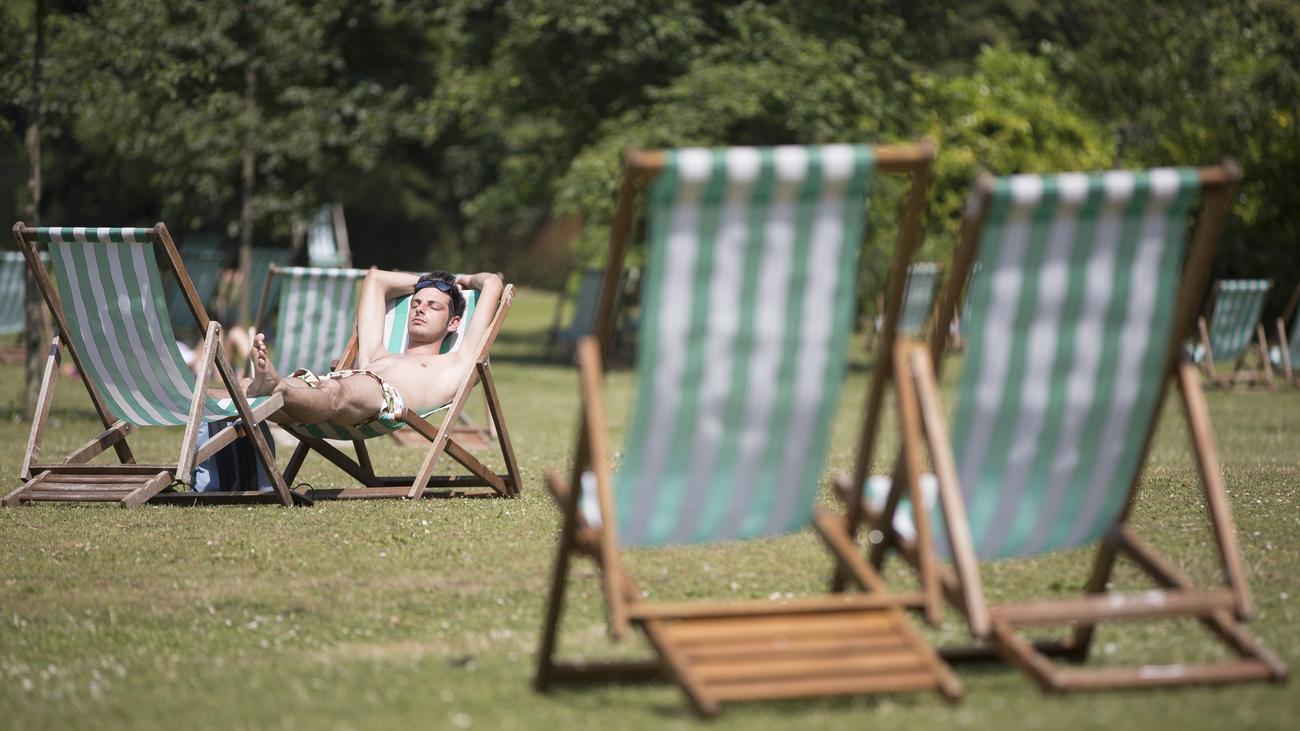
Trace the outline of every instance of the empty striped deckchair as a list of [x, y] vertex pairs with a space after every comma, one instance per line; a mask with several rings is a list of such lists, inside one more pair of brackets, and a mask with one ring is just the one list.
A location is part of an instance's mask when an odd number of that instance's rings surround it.
[[26, 260], [21, 252], [1, 252], [0, 257], [0, 336], [12, 335], [24, 331], [26, 322], [26, 289], [25, 284]]
[[[547, 482], [565, 518], [540, 650], [536, 687], [545, 691], [554, 680], [658, 673], [677, 682], [698, 714], [713, 715], [721, 701], [934, 689], [955, 700], [961, 685], [919, 636], [901, 608], [907, 598], [883, 592], [883, 582], [855, 552], [840, 522], [813, 512], [839, 387], [845, 371], [868, 189], [874, 170], [913, 176], [904, 236], [915, 237], [934, 148], [922, 144], [903, 147], [850, 146], [702, 149], [628, 153], [595, 333], [578, 346], [583, 422], [570, 479], [550, 470]], [[804, 528], [810, 521], [866, 592], [778, 601], [673, 604], [649, 603], [621, 562], [620, 549], [783, 535]], [[612, 473], [603, 415], [601, 350], [611, 347], [614, 289], [621, 268], [637, 188], [648, 183], [649, 256], [643, 290], [638, 396], [618, 473]], [[619, 665], [565, 665], [554, 659], [569, 558], [575, 552], [594, 557], [601, 571], [611, 633], [617, 639], [631, 623], [644, 631], [659, 660]]]
[[[1300, 386], [1300, 284], [1297, 285], [1281, 316], [1276, 322], [1279, 346], [1280, 364], [1283, 369], [1286, 382]], [[1285, 321], [1292, 318], [1292, 326], [1289, 336], [1286, 330]]]
[[272, 267], [286, 267], [292, 259], [294, 252], [289, 249], [262, 247], [253, 247], [251, 251], [251, 268], [244, 280], [250, 297], [255, 298], [250, 300], [250, 306], [256, 306], [261, 302], [272, 302], [278, 300], [278, 280], [269, 276]]
[[[327, 499], [365, 499], [443, 497], [519, 496], [519, 472], [489, 364], [489, 352], [513, 300], [514, 286], [506, 286], [475, 359], [477, 366], [461, 384], [451, 402], [422, 414], [407, 408], [400, 419], [383, 418], [360, 427], [330, 423], [280, 425], [301, 441], [286, 467], [285, 480], [292, 482], [307, 455], [314, 450], [365, 486], [360, 488], [312, 489], [311, 497]], [[427, 440], [427, 453], [417, 476], [386, 476], [375, 472], [364, 441], [370, 439], [410, 427]], [[505, 464], [505, 473], [498, 473], [481, 462], [458, 442], [455, 428], [474, 388], [481, 381], [488, 406], [488, 416]], [[390, 353], [404, 352], [407, 346], [407, 329], [411, 296], [407, 295], [387, 302], [383, 343]], [[444, 452], [469, 471], [469, 475], [433, 475], [433, 471]], [[354, 326], [335, 368], [348, 369], [356, 359], [356, 330]], [[466, 328], [474, 316], [489, 316], [476, 310], [478, 291], [463, 291], [466, 307], [460, 328]], [[355, 461], [324, 440], [351, 440], [357, 454]], [[442, 353], [458, 351], [462, 341], [456, 332], [443, 341]], [[428, 420], [440, 414], [442, 422], [436, 427]]]
[[937, 264], [929, 262], [918, 262], [908, 266], [903, 306], [899, 319], [898, 328], [905, 333], [914, 334], [922, 334], [930, 314], [939, 273]]
[[566, 355], [572, 355], [574, 347], [580, 338], [591, 333], [594, 324], [604, 270], [597, 268], [585, 268], [580, 274], [577, 293], [569, 323], [566, 327], [560, 327], [561, 315], [565, 298], [563, 294], [558, 298], [551, 338], [550, 349], [562, 348]]
[[[220, 324], [209, 321], [164, 224], [149, 228], [29, 228], [19, 222], [12, 229], [54, 318], [55, 328], [28, 446], [19, 472], [24, 484], [3, 498], [6, 505], [38, 501], [102, 501], [130, 507], [151, 499], [172, 485], [192, 482], [193, 467], [241, 435], [249, 437], [264, 468], [274, 476], [274, 492], [247, 491], [180, 495], [188, 500], [252, 501], [277, 500], [286, 505], [305, 499], [292, 493], [280, 478], [274, 460], [256, 425], [283, 405], [281, 396], [245, 400], [220, 346]], [[53, 396], [61, 350], [67, 350], [80, 372], [105, 431], [61, 460], [38, 462]], [[198, 329], [206, 333], [196, 375], [185, 365], [177, 348], [165, 306], [157, 256], [174, 270]], [[139, 427], [185, 426], [176, 463], [136, 464], [128, 440]], [[239, 418], [196, 449], [198, 424], [233, 417]], [[210, 396], [203, 387], [214, 367], [230, 395], [223, 397]], [[88, 464], [92, 458], [112, 447], [123, 464]], [[37, 244], [47, 246], [53, 269], [53, 283], [39, 263]]]
[[[1272, 285], [1271, 280], [1219, 280], [1215, 285], [1211, 296], [1212, 312], [1208, 327], [1204, 315], [1198, 321], [1198, 328], [1202, 343], [1201, 364], [1208, 379], [1216, 385], [1229, 386], [1239, 381], [1260, 381], [1272, 386], [1272, 371], [1261, 316], [1265, 300]], [[1215, 360], [1235, 360], [1234, 370], [1230, 377], [1218, 376], [1215, 367]], [[1253, 352], [1260, 361], [1259, 370], [1246, 370], [1246, 360]]]
[[[936, 387], [946, 333], [936, 328], [927, 347], [905, 337], [892, 344], [890, 363], [874, 378], [855, 481], [839, 486], [881, 532], [870, 556], [876, 566], [894, 549], [918, 569], [925, 592], [942, 592], [966, 618], [974, 636], [990, 639], [999, 654], [1030, 674], [1044, 690], [1061, 691], [1285, 678], [1286, 668], [1237, 623], [1253, 610], [1199, 380], [1183, 352], [1238, 174], [1231, 163], [1222, 167], [1040, 176], [982, 177], [966, 219], [939, 317], [949, 319], [974, 261], [983, 271], [974, 286], [969, 342], [949, 433]], [[1170, 382], [1175, 381], [1188, 423], [1224, 577], [1224, 589], [1198, 589], [1127, 524], [1151, 438]], [[1094, 626], [1100, 621], [1190, 617], [1207, 625], [1240, 659], [1222, 663], [1062, 669], [1049, 661], [1049, 653], [1086, 660]], [[978, 561], [1023, 556], [1100, 543], [1085, 597], [987, 605], [981, 586]], [[898, 399], [903, 443], [892, 477], [867, 478], [879, 415], [878, 391], [892, 377]], [[1115, 560], [1123, 553], [1164, 590], [1122, 594], [1109, 587]], [[1017, 630], [1047, 624], [1073, 624], [1075, 632], [1062, 643], [1030, 644]], [[1205, 200], [1198, 227], [1188, 244], [1186, 229], [1198, 197]], [[924, 474], [924, 452], [928, 452], [935, 474]], [[873, 500], [859, 501], [864, 481]]]
[[[208, 304], [216, 294], [221, 270], [226, 257], [215, 238], [194, 235], [182, 243], [179, 250], [193, 289], [200, 302]], [[177, 330], [193, 330], [195, 323], [194, 315], [189, 310], [185, 293], [179, 282], [171, 277], [165, 284], [167, 308], [173, 328]]]
[[[916, 336], [922, 335], [929, 320], [939, 273], [938, 264], [927, 262], [918, 262], [907, 266], [903, 297], [896, 326], [900, 331]], [[885, 303], [882, 295], [877, 304], [877, 316], [875, 320], [874, 337], [879, 340], [883, 329], [885, 320]]]
[[265, 332], [270, 308], [275, 305], [277, 334], [273, 341], [273, 361], [279, 373], [287, 373], [299, 368], [306, 368], [318, 373], [330, 370], [331, 361], [342, 354], [353, 331], [356, 315], [358, 289], [366, 274], [366, 270], [334, 268], [287, 267], [271, 265], [264, 294], [269, 294], [271, 283], [279, 280], [278, 304], [263, 298], [258, 304], [254, 332]]

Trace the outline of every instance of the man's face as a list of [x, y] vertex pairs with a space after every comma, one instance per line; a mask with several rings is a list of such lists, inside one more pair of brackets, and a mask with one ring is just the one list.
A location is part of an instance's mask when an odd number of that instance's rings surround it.
[[461, 318], [452, 315], [450, 296], [434, 287], [427, 287], [417, 292], [412, 296], [408, 326], [408, 332], [411, 341], [418, 343], [433, 342], [458, 328]]

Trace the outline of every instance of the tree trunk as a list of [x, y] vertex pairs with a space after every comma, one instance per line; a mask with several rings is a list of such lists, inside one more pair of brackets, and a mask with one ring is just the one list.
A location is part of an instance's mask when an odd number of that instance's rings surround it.
[[[44, 48], [45, 0], [35, 0], [34, 47], [30, 95], [28, 103], [25, 145], [28, 162], [27, 194], [24, 215], [26, 223], [31, 226], [40, 226], [41, 183], [41, 66]], [[26, 274], [26, 309], [24, 334], [26, 375], [23, 408], [24, 419], [31, 420], [34, 416], [39, 395], [48, 328], [45, 307], [34, 276], [29, 268]]]
[[255, 178], [255, 154], [253, 145], [256, 88], [256, 75], [250, 58], [245, 65], [245, 98], [244, 109], [247, 128], [242, 155], [241, 180], [242, 184], [241, 233], [239, 260], [242, 282], [239, 306], [238, 325], [245, 326], [250, 324], [251, 298], [258, 294], [251, 291], [253, 284], [251, 280], [253, 235], [253, 197]]

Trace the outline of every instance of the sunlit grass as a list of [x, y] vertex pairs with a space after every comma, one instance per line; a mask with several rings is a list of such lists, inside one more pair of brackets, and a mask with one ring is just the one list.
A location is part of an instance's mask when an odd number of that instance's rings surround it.
[[[0, 728], [392, 728], [401, 726], [499, 728], [642, 728], [695, 724], [678, 691], [667, 684], [563, 688], [543, 697], [529, 688], [559, 521], [540, 484], [543, 468], [567, 464], [576, 426], [576, 375], [570, 366], [537, 361], [552, 316], [553, 294], [522, 291], [496, 350], [493, 366], [525, 481], [520, 500], [335, 503], [306, 508], [41, 506], [0, 512]], [[1295, 688], [1266, 685], [1046, 697], [1014, 670], [993, 666], [960, 670], [968, 692], [963, 704], [948, 707], [935, 694], [727, 705], [716, 727], [876, 727], [1181, 728], [1292, 727], [1300, 705]], [[1300, 390], [1210, 392], [1212, 419], [1258, 612], [1252, 630], [1292, 665], [1300, 649]], [[825, 587], [830, 565], [818, 543], [808, 533], [757, 543], [630, 554], [628, 564], [654, 598], [767, 596], [773, 592], [814, 593]], [[1180, 413], [1170, 404], [1156, 438], [1134, 523], [1195, 579], [1212, 583], [1219, 571]], [[1107, 626], [1098, 633], [1095, 662], [1219, 657], [1220, 649], [1200, 628], [1185, 622]], [[1067, 595], [1078, 590], [1090, 567], [1090, 555], [1078, 551], [985, 567], [991, 599]], [[560, 647], [568, 657], [644, 654], [639, 638], [612, 646], [605, 637], [599, 584], [590, 562], [578, 562], [573, 573]], [[83, 443], [98, 426], [79, 382], [62, 379], [46, 442], [46, 455], [57, 455]], [[869, 370], [853, 368], [836, 424], [830, 469], [848, 469]], [[13, 485], [29, 427], [13, 418], [0, 425], [0, 464]], [[607, 379], [616, 445], [626, 427], [633, 376], [617, 369]], [[180, 430], [141, 435], [136, 454], [143, 460], [174, 458]], [[396, 470], [418, 467], [420, 453], [381, 439], [374, 442], [375, 460]], [[298, 478], [315, 486], [346, 486], [344, 474], [312, 459]], [[0, 401], [13, 409], [22, 385], [19, 367], [0, 369]], [[930, 637], [950, 643], [964, 638], [962, 626], [952, 614]], [[908, 582], [895, 561], [888, 575], [901, 588]], [[1117, 582], [1140, 587], [1135, 571], [1124, 570]]]

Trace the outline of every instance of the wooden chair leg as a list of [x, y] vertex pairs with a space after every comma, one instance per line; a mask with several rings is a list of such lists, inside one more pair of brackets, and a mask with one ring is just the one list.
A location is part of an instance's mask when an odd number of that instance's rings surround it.
[[1273, 373], [1271, 364], [1268, 354], [1267, 344], [1264, 327], [1262, 323], [1256, 325], [1256, 338], [1258, 345], [1258, 352], [1261, 362], [1264, 382], [1267, 387], [1271, 389], [1275, 388]]
[[1295, 375], [1293, 368], [1296, 364], [1292, 363], [1290, 355], [1290, 345], [1283, 320], [1280, 317], [1276, 322], [1277, 331], [1282, 363], [1284, 382], [1288, 384], [1295, 384]]
[[284, 479], [287, 484], [292, 484], [301, 468], [310, 450], [307, 444], [300, 440], [286, 466], [284, 473]]
[[[1092, 595], [1104, 593], [1111, 577], [1119, 549], [1118, 535], [1112, 532], [1101, 540], [1095, 559], [1093, 571], [1086, 585], [1086, 593]], [[1070, 642], [1072, 649], [1071, 658], [1081, 662], [1087, 658], [1094, 634], [1095, 625], [1079, 623], [1074, 628]]]
[[513, 496], [518, 496], [521, 488], [521, 480], [519, 468], [508, 432], [490, 366], [486, 363], [479, 363], [480, 379], [489, 412], [489, 421], [501, 451], [509, 481], [509, 488]]
[[557, 473], [552, 472], [547, 474], [548, 486], [560, 509], [564, 522], [556, 556], [538, 656], [538, 665], [533, 687], [540, 692], [545, 692], [549, 688], [556, 665], [554, 658], [560, 621], [567, 582], [569, 561], [575, 547], [577, 497], [577, 490], [570, 490]]

